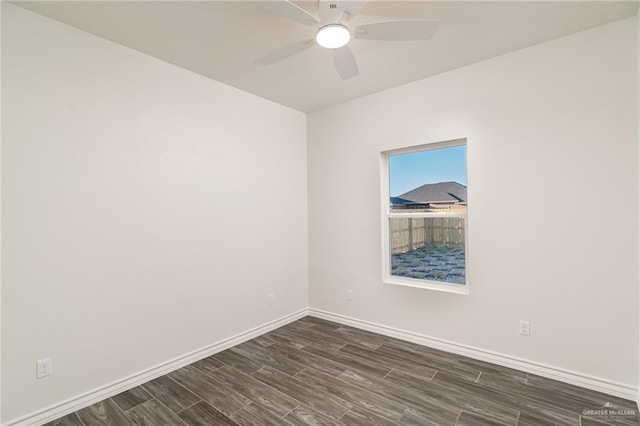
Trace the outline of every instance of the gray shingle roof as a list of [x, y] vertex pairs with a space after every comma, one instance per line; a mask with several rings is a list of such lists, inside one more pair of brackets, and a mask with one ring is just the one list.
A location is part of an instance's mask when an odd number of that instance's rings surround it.
[[397, 205], [410, 204], [414, 203], [412, 201], [398, 197], [390, 197], [390, 201], [392, 205]]
[[467, 187], [457, 182], [450, 181], [431, 184], [426, 184], [398, 196], [400, 198], [416, 203], [456, 202], [467, 202]]

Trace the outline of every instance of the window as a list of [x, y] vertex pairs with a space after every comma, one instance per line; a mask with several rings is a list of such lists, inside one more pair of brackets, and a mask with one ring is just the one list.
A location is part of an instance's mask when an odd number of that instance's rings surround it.
[[466, 140], [455, 140], [382, 153], [382, 178], [383, 282], [460, 293], [468, 293], [468, 286], [466, 281], [467, 259], [466, 241], [467, 205]]

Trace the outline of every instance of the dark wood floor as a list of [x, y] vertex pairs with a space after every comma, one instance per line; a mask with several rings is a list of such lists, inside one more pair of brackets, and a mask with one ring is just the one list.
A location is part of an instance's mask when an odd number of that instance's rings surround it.
[[[56, 425], [297, 425], [474, 425], [573, 425], [594, 426], [604, 424], [639, 425], [638, 417], [617, 410], [637, 410], [636, 404], [630, 401], [525, 373], [311, 317], [306, 317], [286, 326], [64, 417], [49, 424]], [[583, 416], [586, 410], [601, 410], [606, 403], [614, 405], [605, 409], [618, 415]]]

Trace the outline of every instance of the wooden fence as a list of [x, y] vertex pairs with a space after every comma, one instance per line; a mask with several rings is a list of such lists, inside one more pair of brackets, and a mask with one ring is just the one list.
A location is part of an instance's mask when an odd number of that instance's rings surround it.
[[437, 218], [394, 218], [390, 219], [390, 248], [391, 254], [402, 253], [408, 252], [422, 247], [431, 243], [450, 245], [460, 247], [464, 246], [465, 239], [464, 218], [460, 217], [445, 218], [439, 217]]

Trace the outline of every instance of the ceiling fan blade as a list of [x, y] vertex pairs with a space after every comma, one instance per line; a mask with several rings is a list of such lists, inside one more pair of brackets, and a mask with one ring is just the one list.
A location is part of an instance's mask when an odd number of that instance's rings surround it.
[[315, 45], [315, 39], [309, 39], [303, 41], [291, 44], [275, 50], [255, 60], [254, 63], [260, 65], [270, 65], [292, 56], [305, 50]]
[[276, 1], [268, 1], [258, 2], [259, 6], [273, 14], [278, 15], [283, 17], [305, 25], [315, 26], [320, 23], [319, 19], [302, 8], [287, 0], [278, 0]]
[[374, 40], [409, 41], [410, 40], [425, 40], [430, 38], [435, 34], [439, 22], [436, 20], [394, 20], [390, 21], [386, 21], [370, 23], [357, 26], [354, 32], [354, 38]]
[[332, 49], [332, 53], [334, 64], [338, 73], [343, 80], [346, 80], [354, 77], [359, 74], [358, 66], [356, 61], [351, 51], [348, 47], [349, 46], [345, 46], [337, 49]]
[[357, 15], [362, 11], [366, 4], [368, 0], [342, 0], [338, 5], [338, 9], [342, 16], [342, 21], [350, 21], [353, 17]]

